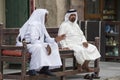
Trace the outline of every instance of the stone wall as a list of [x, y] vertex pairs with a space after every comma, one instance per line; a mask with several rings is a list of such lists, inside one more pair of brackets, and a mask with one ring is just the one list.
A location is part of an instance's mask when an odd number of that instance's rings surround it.
[[44, 8], [48, 10], [49, 11], [48, 20], [46, 26], [49, 27], [56, 27], [57, 25], [57, 7], [56, 0], [36, 0], [36, 8]]
[[71, 0], [57, 0], [57, 22], [58, 28], [59, 26], [62, 22], [64, 19], [65, 14], [67, 10], [68, 10], [70, 6], [70, 2], [69, 1]]
[[36, 8], [44, 8], [48, 9], [49, 13], [47, 25], [47, 27], [59, 27], [59, 26], [62, 22], [64, 19], [65, 12], [70, 8], [73, 8], [77, 10], [78, 12], [79, 21], [80, 20], [84, 20], [84, 0], [36, 0], [35, 2]]
[[80, 20], [84, 20], [84, 0], [71, 0], [71, 6], [69, 7], [76, 9], [78, 13], [78, 19]]

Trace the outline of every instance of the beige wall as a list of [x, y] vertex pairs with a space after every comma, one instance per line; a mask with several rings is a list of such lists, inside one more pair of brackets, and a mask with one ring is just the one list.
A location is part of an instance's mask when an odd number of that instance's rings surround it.
[[69, 7], [70, 6], [66, 4], [68, 4], [67, 1], [69, 0], [57, 0], [57, 4], [56, 2], [57, 6], [57, 24], [59, 28], [59, 25], [63, 22], [65, 14]]
[[49, 11], [48, 20], [46, 26], [49, 27], [56, 27], [57, 25], [57, 9], [56, 0], [36, 0], [36, 3], [35, 1], [36, 8], [44, 8], [48, 10]]
[[71, 0], [71, 8], [72, 8], [76, 9], [78, 13], [78, 17], [80, 17], [77, 19], [82, 20], [84, 20], [84, 0]]
[[57, 25], [59, 26], [64, 19], [65, 12], [70, 8], [73, 8], [77, 10], [78, 14], [78, 19], [80, 20], [84, 20], [84, 0], [57, 0]]
[[36, 8], [44, 8], [48, 9], [49, 13], [47, 27], [59, 27], [59, 26], [63, 20], [64, 18], [65, 13], [67, 10], [68, 6], [67, 5], [67, 1], [70, 1], [68, 0], [36, 0], [36, 4], [35, 2]]
[[64, 19], [65, 12], [70, 8], [73, 8], [77, 10], [78, 12], [79, 21], [80, 20], [84, 20], [84, 0], [35, 0], [36, 3], [35, 4], [37, 8], [44, 8], [48, 9], [49, 13], [48, 21], [47, 26], [48, 27], [59, 27], [59, 26], [62, 22]]
[[6, 24], [5, 23], [5, 0], [0, 0], [0, 23]]

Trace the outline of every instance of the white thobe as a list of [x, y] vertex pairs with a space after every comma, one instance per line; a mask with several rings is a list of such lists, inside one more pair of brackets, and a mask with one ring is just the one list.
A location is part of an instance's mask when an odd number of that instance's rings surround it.
[[[27, 46], [29, 53], [31, 53], [30, 68], [30, 70], [34, 70], [32, 69], [38, 70], [42, 68], [44, 66], [49, 66], [50, 69], [56, 68], [61, 66], [62, 65], [60, 56], [57, 43], [55, 42], [54, 38], [51, 38], [45, 28], [44, 29], [37, 25], [41, 25], [37, 23], [36, 23], [34, 24], [29, 25], [29, 29], [27, 30], [25, 35], [25, 39], [27, 42], [31, 42], [31, 44], [27, 44]], [[48, 55], [46, 48], [48, 44], [50, 45], [51, 49], [52, 50], [50, 55]]]
[[65, 21], [67, 22], [63, 22], [60, 27], [59, 30], [58, 35], [66, 34], [66, 38], [64, 40], [60, 41], [60, 43], [62, 47], [63, 48], [67, 47], [73, 50], [74, 50], [74, 56], [75, 56], [78, 63], [82, 65], [83, 64], [85, 60], [94, 60], [100, 57], [101, 56], [97, 48], [95, 48], [97, 47], [91, 44], [88, 44], [88, 46], [86, 49], [82, 44], [83, 42], [87, 42], [87, 41], [82, 31], [79, 27], [78, 24], [70, 22], [71, 21]]

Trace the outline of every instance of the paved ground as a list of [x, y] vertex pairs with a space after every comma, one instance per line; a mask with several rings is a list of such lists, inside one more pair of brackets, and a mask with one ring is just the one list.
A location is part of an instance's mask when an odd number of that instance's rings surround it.
[[[100, 62], [100, 69], [101, 67], [100, 73], [100, 77], [102, 78], [98, 79], [93, 79], [96, 80], [120, 80], [120, 63], [116, 62]], [[81, 77], [78, 77], [78, 75], [73, 77], [68, 78], [68, 80], [86, 80]], [[79, 75], [81, 75], [80, 73]]]
[[110, 78], [119, 77], [119, 79], [117, 80], [120, 80], [120, 63], [116, 62], [101, 62], [100, 65], [101, 68], [100, 75], [102, 78]]
[[[100, 62], [100, 70], [101, 68], [100, 73], [100, 77], [102, 78], [98, 79], [93, 79], [96, 80], [120, 80], [120, 62]], [[83, 75], [85, 74], [79, 74], [77, 75], [69, 76], [68, 75], [67, 80], [85, 80], [87, 79], [83, 79]], [[12, 72], [16, 71], [20, 71], [18, 70], [12, 70], [6, 69], [4, 73]], [[60, 80], [57, 78], [53, 78], [50, 80]], [[68, 60], [68, 64], [66, 65], [70, 65], [70, 61], [72, 60]], [[93, 64], [92, 61], [91, 64]]]

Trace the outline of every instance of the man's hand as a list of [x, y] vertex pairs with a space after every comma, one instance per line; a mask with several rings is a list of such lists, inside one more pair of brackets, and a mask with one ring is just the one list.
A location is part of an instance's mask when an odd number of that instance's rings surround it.
[[64, 38], [66, 37], [64, 33], [63, 35], [57, 36], [55, 39], [56, 42], [60, 42], [61, 40], [66, 39]]
[[83, 45], [86, 49], [88, 47], [88, 43], [87, 42], [83, 42]]
[[48, 44], [46, 48], [47, 50], [49, 56], [51, 53], [51, 48]]

